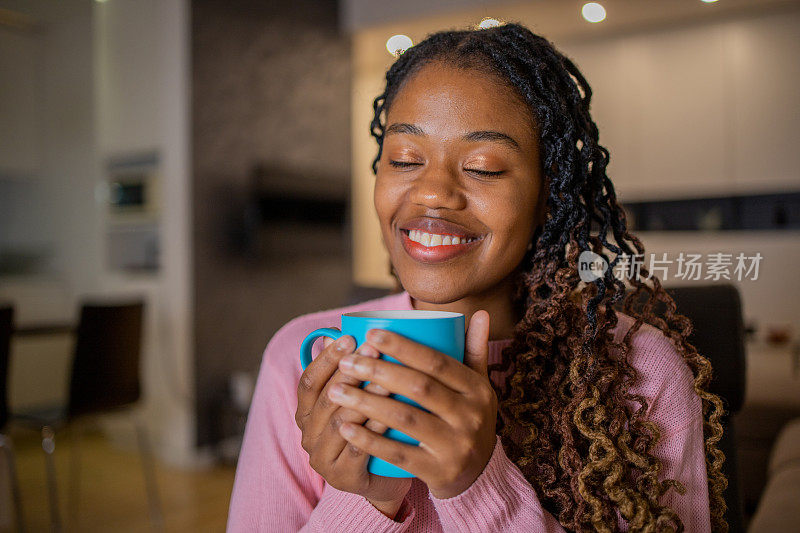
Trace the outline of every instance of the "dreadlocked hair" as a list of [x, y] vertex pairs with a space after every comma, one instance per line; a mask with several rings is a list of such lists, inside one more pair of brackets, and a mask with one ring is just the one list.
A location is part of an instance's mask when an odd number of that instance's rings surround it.
[[[489, 371], [508, 372], [502, 387], [495, 387], [498, 398], [497, 428], [506, 452], [537, 492], [544, 507], [569, 531], [619, 531], [617, 510], [631, 531], [683, 531], [684, 525], [675, 511], [658, 500], [671, 488], [683, 494], [686, 490], [678, 480], [658, 480], [662, 462], [651, 453], [662, 435], [656, 424], [645, 419], [647, 400], [628, 391], [639, 373], [627, 362], [633, 336], [645, 322], [659, 329], [675, 346], [692, 372], [695, 392], [701, 398], [712, 527], [714, 531], [726, 531], [724, 491], [728, 483], [721, 470], [725, 455], [716, 446], [722, 435], [721, 418], [725, 411], [720, 397], [707, 391], [712, 371], [710, 363], [686, 340], [693, 327], [658, 281], [643, 265], [639, 275], [625, 280], [634, 288], [626, 293], [626, 282], [614, 276], [615, 266], [624, 258], [644, 254], [642, 242], [628, 231], [625, 215], [606, 172], [610, 152], [598, 143], [598, 129], [590, 115], [591, 88], [571, 60], [557, 51], [551, 43], [516, 22], [487, 29], [439, 31], [402, 53], [387, 71], [385, 92], [374, 99], [370, 131], [380, 148], [371, 168], [376, 175], [382, 151], [385, 124], [380, 121], [405, 81], [427, 64], [435, 62], [492, 75], [516, 91], [531, 110], [539, 140], [547, 197], [545, 222], [535, 230], [531, 248], [519, 264], [514, 304], [522, 318], [515, 326], [512, 343], [503, 350], [501, 363], [490, 365]], [[589, 283], [580, 281], [577, 258], [582, 251], [593, 251], [610, 264], [603, 276]], [[615, 305], [635, 319], [621, 342], [615, 342], [613, 333], [618, 321]], [[523, 427], [523, 438], [513, 436], [512, 426]], [[666, 308], [661, 318], [654, 313], [655, 306]]]

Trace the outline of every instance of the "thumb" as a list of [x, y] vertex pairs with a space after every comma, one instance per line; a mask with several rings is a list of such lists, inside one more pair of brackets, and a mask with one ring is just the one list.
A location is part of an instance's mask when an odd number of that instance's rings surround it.
[[[325, 336], [321, 338], [323, 338], [323, 349], [327, 348], [334, 340], [329, 337]], [[333, 330], [341, 331], [340, 329], [335, 327], [331, 327], [330, 329], [335, 329]]]
[[470, 318], [466, 335], [465, 358], [465, 363], [467, 366], [481, 375], [488, 377], [488, 356], [489, 350], [488, 345], [490, 318], [488, 312], [484, 310], [477, 310]]

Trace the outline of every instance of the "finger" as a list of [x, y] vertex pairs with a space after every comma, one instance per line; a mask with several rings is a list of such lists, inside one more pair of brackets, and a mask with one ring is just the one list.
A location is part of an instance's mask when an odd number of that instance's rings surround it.
[[383, 396], [387, 396], [391, 393], [389, 391], [377, 383], [371, 382], [365, 386], [363, 390], [379, 395]]
[[309, 416], [323, 389], [326, 384], [338, 369], [338, 361], [344, 355], [350, 353], [355, 346], [355, 339], [350, 336], [343, 336], [334, 343], [326, 348], [309, 364], [301, 375], [297, 386], [298, 406], [297, 404], [296, 420], [298, 424]]
[[[337, 459], [337, 466], [340, 466], [348, 471], [366, 469], [368, 459], [370, 455], [353, 443], [347, 441], [337, 432], [339, 438], [343, 439], [345, 445]], [[370, 419], [360, 426], [379, 435], [383, 435], [389, 427], [373, 419]]]
[[[336, 430], [341, 422], [350, 422], [359, 424], [363, 424], [367, 421], [367, 417], [358, 411], [341, 406], [333, 403], [334, 407], [330, 419], [329, 426]], [[389, 392], [376, 384], [370, 383], [362, 390], [381, 396], [388, 396]], [[335, 434], [338, 436], [338, 432]]]
[[445, 440], [451, 438], [448, 424], [438, 417], [421, 409], [392, 398], [378, 396], [348, 385], [339, 384], [330, 390], [331, 400], [337, 404], [357, 411], [368, 418], [373, 419], [391, 428], [398, 430], [419, 441], [424, 442], [431, 448], [438, 448], [443, 445]]
[[[366, 462], [369, 456], [353, 444], [346, 443], [338, 431], [336, 437], [343, 440], [344, 446], [336, 460], [343, 468], [359, 470], [366, 467]], [[389, 427], [372, 418], [365, 421], [366, 417], [357, 411], [341, 407], [339, 408], [343, 413], [342, 418], [343, 422], [349, 422], [362, 425], [368, 429], [382, 435]], [[363, 390], [372, 393], [383, 396], [388, 396], [390, 392], [374, 382], [366, 385]]]
[[339, 434], [339, 427], [344, 423], [351, 423], [360, 425], [365, 422], [366, 416], [358, 411], [338, 406], [335, 407], [316, 437], [313, 452], [315, 459], [321, 464], [333, 464], [341, 454], [347, 444], [346, 440]]
[[479, 374], [488, 378], [488, 358], [489, 350], [488, 345], [490, 325], [490, 318], [488, 312], [484, 310], [479, 310], [474, 313], [470, 319], [466, 337], [465, 356], [464, 361], [467, 366]]
[[362, 426], [348, 423], [340, 426], [340, 432], [350, 445], [355, 447], [366, 455], [374, 455], [418, 477], [421, 472], [429, 470], [431, 460], [429, 452], [421, 447], [393, 440], [378, 434]]
[[385, 424], [373, 419], [369, 419], [362, 425], [372, 431], [378, 434], [384, 434], [388, 428]]
[[434, 377], [445, 385], [452, 389], [466, 394], [473, 390], [478, 384], [478, 377], [464, 365], [458, 361], [428, 346], [418, 343], [399, 334], [387, 330], [373, 329], [367, 332], [367, 341], [379, 351], [396, 359], [405, 365]]
[[413, 368], [382, 360], [354, 355], [341, 358], [339, 364], [340, 371], [364, 381], [369, 381], [371, 386], [374, 383], [393, 393], [402, 395], [414, 401], [432, 413], [447, 421], [453, 422], [452, 418], [459, 412], [458, 406], [463, 400], [462, 394], [449, 388], [433, 377]]
[[[386, 425], [381, 429], [381, 424], [373, 422], [372, 425], [363, 414], [355, 410], [339, 406], [332, 414], [327, 425], [317, 440], [318, 446], [314, 451], [318, 456], [323, 464], [328, 464], [334, 461], [338, 461], [347, 443], [337, 430], [340, 425], [347, 422], [362, 425], [366, 422], [375, 431], [382, 433], [386, 430]], [[389, 392], [378, 385], [370, 383], [363, 390], [379, 395], [388, 396]], [[362, 454], [352, 446], [349, 454], [356, 459]], [[352, 464], [354, 468], [359, 465]]]
[[[363, 388], [364, 390], [381, 396], [388, 397], [391, 392], [375, 382], [371, 382]], [[389, 427], [376, 420], [369, 419], [362, 425], [379, 434], [384, 433]]]
[[[350, 385], [360, 385], [360, 379], [348, 375], [342, 372], [337, 368], [337, 370], [324, 386], [318, 397], [313, 409], [318, 412], [320, 420], [326, 421], [338, 407], [337, 405], [332, 403], [328, 394], [329, 388], [339, 383]], [[363, 345], [358, 349], [359, 356], [368, 357], [378, 357], [379, 353], [373, 348]]]
[[[373, 419], [369, 419], [361, 425], [379, 434], [383, 434], [388, 428], [385, 424]], [[391, 392], [386, 389], [377, 383], [371, 382], [366, 386], [365, 385], [364, 390], [378, 395], [388, 397]]]
[[[322, 338], [323, 344], [323, 350], [328, 347], [331, 343], [335, 342], [335, 340], [337, 340], [327, 336], [323, 336]], [[328, 329], [332, 329], [340, 332], [341, 330], [340, 329], [335, 327], [332, 327]]]

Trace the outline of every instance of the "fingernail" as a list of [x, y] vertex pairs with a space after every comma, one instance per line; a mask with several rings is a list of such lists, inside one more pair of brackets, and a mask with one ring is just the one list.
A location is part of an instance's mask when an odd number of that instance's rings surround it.
[[362, 344], [356, 352], [360, 355], [374, 358], [378, 356], [378, 352], [370, 346], [366, 344]]
[[355, 432], [354, 428], [349, 423], [347, 424], [343, 424], [338, 428], [343, 437], [349, 438], [354, 436]]
[[351, 345], [351, 340], [349, 336], [344, 336], [337, 340], [336, 350], [340, 352], [345, 352], [350, 350], [352, 346]]
[[330, 388], [328, 393], [330, 398], [335, 400], [344, 398], [344, 392], [342, 387], [337, 384]]
[[352, 370], [355, 361], [355, 357], [351, 355], [347, 355], [340, 359], [339, 366], [346, 370]]
[[386, 334], [381, 330], [377, 329], [369, 330], [370, 341], [377, 343], [381, 343], [385, 340]]
[[389, 391], [383, 387], [377, 384], [374, 384], [373, 387], [374, 392], [378, 393], [379, 394], [387, 394], [388, 396]]

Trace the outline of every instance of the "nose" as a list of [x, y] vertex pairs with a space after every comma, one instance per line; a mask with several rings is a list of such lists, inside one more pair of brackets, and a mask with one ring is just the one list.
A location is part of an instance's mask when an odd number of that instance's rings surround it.
[[449, 209], [454, 210], [463, 209], [466, 205], [466, 199], [457, 174], [443, 165], [428, 164], [422, 172], [418, 173], [412, 185], [409, 199], [413, 202], [431, 209]]

